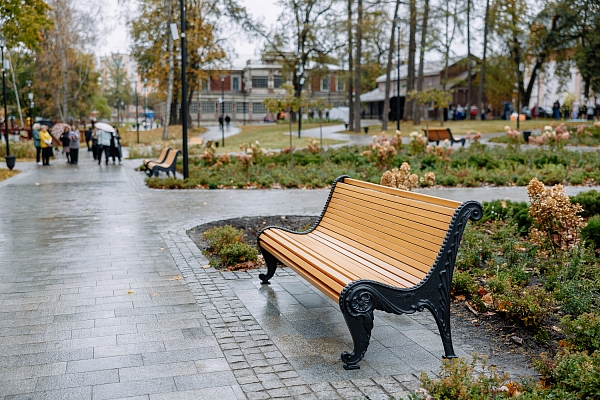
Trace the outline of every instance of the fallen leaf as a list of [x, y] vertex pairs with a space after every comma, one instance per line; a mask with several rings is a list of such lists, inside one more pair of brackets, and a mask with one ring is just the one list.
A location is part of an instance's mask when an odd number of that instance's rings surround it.
[[458, 295], [457, 297], [456, 295], [456, 300], [459, 301], [463, 301], [467, 298], [463, 295]]
[[486, 306], [487, 307], [492, 307], [493, 305], [493, 298], [491, 294], [489, 292], [482, 297], [482, 300]]
[[205, 202], [204, 201], [203, 205], [207, 205], [209, 203]]
[[157, 295], [157, 293], [152, 293], [152, 297], [156, 297]]
[[129, 294], [133, 294], [135, 292], [133, 290], [129, 290], [125, 293]]
[[181, 280], [181, 276], [177, 276], [170, 279], [172, 281], [178, 280]]
[[161, 251], [165, 249], [163, 248], [159, 248], [160, 251], [161, 249]]
[[37, 186], [41, 185], [37, 182], [34, 184]]
[[207, 269], [212, 267], [209, 265], [205, 265], [201, 267], [204, 269]]
[[482, 297], [487, 294], [487, 292], [483, 287], [479, 287], [477, 291], [480, 297]]
[[562, 330], [557, 326], [552, 326], [551, 329], [556, 332], [560, 332]]

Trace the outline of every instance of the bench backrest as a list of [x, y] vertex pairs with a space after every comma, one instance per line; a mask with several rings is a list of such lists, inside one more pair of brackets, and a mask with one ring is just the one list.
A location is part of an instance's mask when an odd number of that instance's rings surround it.
[[[451, 139], [451, 135], [448, 129], [446, 128], [429, 128], [428, 133], [428, 140], [431, 141], [442, 141], [447, 139], [449, 140]], [[423, 129], [426, 133], [427, 133], [427, 129]]]
[[170, 149], [166, 158], [161, 164], [159, 165], [164, 167], [169, 166], [173, 164], [179, 152], [179, 150], [175, 149]]
[[395, 269], [394, 273], [406, 281], [406, 286], [413, 286], [422, 281], [433, 266], [446, 236], [454, 213], [462, 203], [426, 195], [346, 178], [342, 181], [337, 182], [326, 211], [315, 230], [335, 239], [344, 247], [356, 249], [386, 263]]
[[165, 160], [170, 149], [170, 148], [167, 147], [162, 150], [158, 158], [157, 157], [157, 162], [160, 163], [161, 163]]

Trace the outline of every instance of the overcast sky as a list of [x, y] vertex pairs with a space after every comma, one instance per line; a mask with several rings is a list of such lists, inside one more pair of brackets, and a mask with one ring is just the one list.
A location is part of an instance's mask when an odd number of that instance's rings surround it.
[[[102, 36], [99, 40], [96, 55], [102, 56], [117, 52], [129, 53], [130, 42], [127, 28], [125, 22], [125, 17], [128, 13], [123, 4], [119, 4], [119, 0], [103, 0], [104, 9], [104, 13], [102, 25], [107, 34]], [[275, 23], [280, 11], [279, 7], [275, 4], [275, 0], [239, 0], [254, 17], [261, 20], [264, 24], [271, 25]], [[246, 60], [256, 58], [256, 52], [259, 47], [259, 43], [251, 43], [241, 35], [237, 35], [234, 39], [234, 49], [237, 54], [232, 60], [233, 64], [237, 66], [245, 64]]]

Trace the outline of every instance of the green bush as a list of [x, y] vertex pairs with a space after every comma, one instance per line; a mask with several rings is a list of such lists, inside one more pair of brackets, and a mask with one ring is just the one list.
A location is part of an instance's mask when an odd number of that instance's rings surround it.
[[600, 215], [600, 192], [595, 190], [588, 190], [590, 191], [581, 192], [575, 196], [571, 196], [570, 199], [572, 203], [579, 203], [583, 208], [583, 213], [580, 215], [585, 218], [591, 217], [596, 215]]
[[567, 353], [557, 356], [557, 365], [552, 375], [557, 387], [571, 394], [571, 399], [596, 399], [600, 398], [600, 352], [597, 351], [590, 355], [586, 352]]
[[241, 263], [249, 261], [257, 261], [258, 256], [258, 252], [256, 248], [250, 246], [246, 243], [240, 242], [235, 242], [235, 243], [228, 245], [221, 249], [219, 253], [219, 257], [223, 266], [232, 266]]
[[497, 309], [505, 313], [508, 318], [522, 321], [525, 326], [534, 327], [539, 327], [550, 314], [552, 302], [549, 294], [543, 288], [530, 286], [522, 289], [517, 287], [508, 289], [504, 293], [496, 295]]
[[215, 227], [208, 230], [203, 233], [203, 238], [207, 243], [209, 247], [209, 252], [213, 254], [220, 254], [224, 248], [240, 242], [245, 243], [245, 239], [243, 231], [235, 228], [230, 225], [226, 225], [222, 227]]
[[470, 294], [474, 293], [477, 289], [477, 285], [474, 281], [471, 275], [467, 272], [455, 271], [453, 275], [453, 286], [455, 294]]
[[[33, 141], [28, 141], [26, 142], [10, 142], [10, 151], [11, 155], [15, 156], [19, 159], [20, 158], [24, 158], [35, 159], [36, 155], [36, 149], [33, 144]], [[6, 145], [4, 142], [0, 144], [0, 157], [6, 157]]]
[[501, 220], [517, 224], [521, 235], [526, 235], [528, 232], [530, 227], [533, 222], [528, 213], [529, 211], [529, 204], [526, 202], [516, 202], [508, 200], [494, 200], [496, 201], [483, 202], [483, 206], [484, 212], [482, 222], [490, 220]]
[[574, 319], [565, 316], [561, 321], [561, 325], [567, 337], [567, 342], [577, 351], [587, 351], [591, 353], [595, 351], [600, 351], [600, 315], [592, 313], [585, 313]]

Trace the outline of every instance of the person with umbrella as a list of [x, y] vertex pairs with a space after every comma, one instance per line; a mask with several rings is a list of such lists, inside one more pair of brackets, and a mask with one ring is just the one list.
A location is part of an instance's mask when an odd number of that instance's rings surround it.
[[71, 164], [70, 151], [70, 128], [68, 125], [64, 125], [63, 131], [60, 136], [60, 140], [62, 144], [63, 148], [63, 155], [64, 153], [67, 159], [67, 164]]
[[113, 127], [106, 123], [96, 123], [95, 126], [97, 130], [98, 150], [98, 165], [101, 165], [102, 155], [104, 151], [105, 159], [105, 164], [108, 165], [109, 158], [110, 154], [111, 144], [112, 135], [115, 131]]

